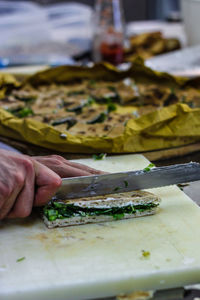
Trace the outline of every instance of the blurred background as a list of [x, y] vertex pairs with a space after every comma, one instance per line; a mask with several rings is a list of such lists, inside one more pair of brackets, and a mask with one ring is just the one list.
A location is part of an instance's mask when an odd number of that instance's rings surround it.
[[[165, 19], [169, 17], [171, 17], [174, 12], [179, 12], [180, 10], [180, 0], [153, 0], [155, 1], [147, 0], [122, 0], [123, 4], [125, 13], [126, 20], [129, 21], [137, 20], [154, 19]], [[74, 1], [68, 0], [34, 0], [31, 2], [34, 2], [43, 5], [63, 3], [70, 3]], [[84, 4], [88, 5], [92, 7], [94, 6], [94, 0], [80, 0], [76, 1], [73, 2], [75, 2]], [[15, 0], [13, 1], [17, 2], [21, 1]], [[23, 2], [27, 2], [29, 1], [25, 1]]]
[[[139, 20], [152, 19], [164, 19], [172, 17], [174, 12], [180, 12], [180, 0], [153, 0], [155, 1], [147, 0], [122, 0], [123, 4], [125, 13], [125, 17], [127, 21]], [[70, 3], [73, 1], [69, 0], [58, 0], [60, 1], [52, 0], [33, 0], [33, 2], [44, 5], [52, 4], [65, 3]], [[88, 5], [92, 7], [94, 6], [94, 0], [80, 0], [76, 1], [73, 2], [75, 2], [84, 4]], [[14, 1], [18, 2], [20, 1], [16, 0]]]
[[[200, 0], [194, 0], [104, 0], [89, 0], [69, 1], [41, 0], [29, 1], [9, 0], [0, 2], [0, 31], [1, 35], [0, 54], [0, 67], [3, 69], [7, 67], [31, 65], [44, 66], [48, 65], [52, 66], [66, 64], [86, 64], [99, 61], [106, 60], [116, 65], [131, 62], [138, 56], [146, 60], [146, 64], [154, 68], [174, 73], [187, 72], [191, 73], [191, 69], [198, 74], [200, 68], [199, 45], [200, 41], [199, 24]], [[111, 14], [106, 14], [106, 10], [110, 10]], [[186, 64], [182, 65], [183, 57]], [[174, 56], [170, 56], [175, 52]]]

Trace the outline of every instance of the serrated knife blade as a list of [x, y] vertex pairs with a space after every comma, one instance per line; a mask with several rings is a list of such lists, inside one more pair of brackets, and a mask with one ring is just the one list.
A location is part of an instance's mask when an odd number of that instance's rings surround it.
[[117, 193], [128, 192], [136, 190], [146, 189], [159, 187], [191, 182], [195, 181], [200, 180], [200, 164], [195, 162], [174, 165], [161, 167], [152, 168], [150, 171], [146, 172], [144, 170], [124, 172], [106, 174], [102, 175], [98, 175], [79, 177], [66, 178], [62, 179], [62, 184], [56, 194], [53, 198], [53, 200], [60, 200], [87, 197]]

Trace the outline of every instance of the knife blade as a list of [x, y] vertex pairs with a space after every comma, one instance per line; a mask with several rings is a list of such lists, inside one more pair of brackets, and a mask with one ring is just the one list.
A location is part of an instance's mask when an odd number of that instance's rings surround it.
[[169, 166], [159, 167], [154, 168], [147, 172], [144, 170], [124, 172], [106, 174], [102, 175], [98, 175], [79, 177], [66, 178], [62, 179], [62, 184], [61, 186], [53, 198], [53, 200], [59, 200], [79, 198], [86, 197], [91, 197], [100, 195], [104, 195], [116, 193], [128, 192], [136, 190], [146, 189], [159, 187], [166, 186], [183, 183], [191, 182], [195, 181], [200, 180], [200, 164], [195, 162], [190, 163], [173, 165]]

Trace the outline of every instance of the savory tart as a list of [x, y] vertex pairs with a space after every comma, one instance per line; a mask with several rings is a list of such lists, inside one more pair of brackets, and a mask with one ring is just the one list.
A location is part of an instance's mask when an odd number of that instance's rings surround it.
[[185, 103], [193, 107], [200, 107], [200, 91], [192, 87], [180, 88], [172, 88], [163, 84], [138, 82], [130, 77], [116, 81], [90, 80], [82, 80], [71, 82], [67, 84], [58, 84], [40, 85], [36, 87], [27, 84], [17, 89], [13, 89], [7, 96], [0, 100], [0, 107], [3, 108], [19, 118], [27, 119], [31, 118], [52, 126], [60, 131], [69, 133], [76, 136], [78, 135], [96, 137], [115, 137], [123, 134], [126, 123], [131, 119], [137, 118], [143, 115], [178, 102]]

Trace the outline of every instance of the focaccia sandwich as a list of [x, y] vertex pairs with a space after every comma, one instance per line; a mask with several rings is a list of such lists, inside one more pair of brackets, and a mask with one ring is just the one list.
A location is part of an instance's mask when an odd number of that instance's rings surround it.
[[136, 192], [121, 193], [102, 196], [98, 196], [86, 198], [82, 198], [70, 200], [52, 201], [44, 207], [44, 211], [43, 215], [44, 221], [48, 228], [60, 227], [73, 225], [77, 225], [89, 223], [95, 223], [111, 221], [122, 219], [126, 219], [154, 214], [157, 210], [160, 201], [159, 197], [151, 193], [143, 191], [134, 191]]

